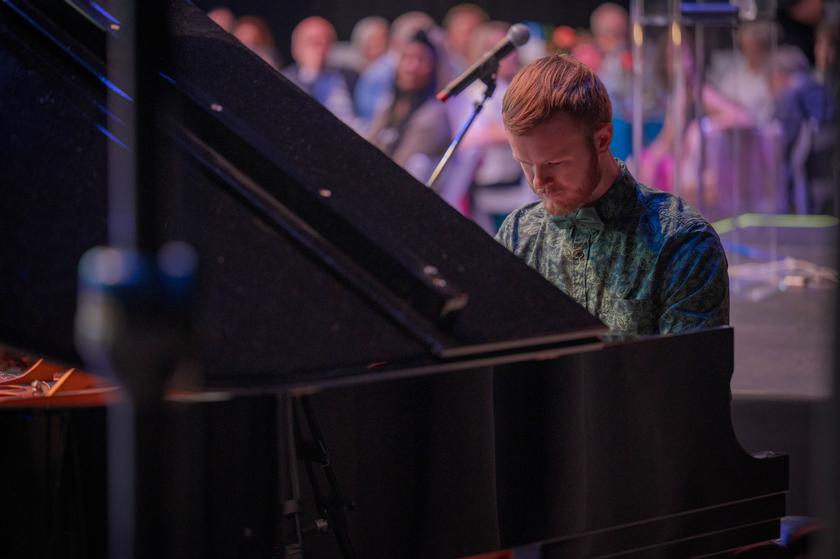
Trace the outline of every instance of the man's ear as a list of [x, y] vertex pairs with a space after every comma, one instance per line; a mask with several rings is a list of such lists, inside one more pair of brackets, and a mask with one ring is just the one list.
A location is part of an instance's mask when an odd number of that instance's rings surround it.
[[613, 124], [610, 122], [603, 125], [596, 130], [594, 134], [594, 139], [596, 151], [597, 153], [601, 154], [609, 150], [613, 135]]

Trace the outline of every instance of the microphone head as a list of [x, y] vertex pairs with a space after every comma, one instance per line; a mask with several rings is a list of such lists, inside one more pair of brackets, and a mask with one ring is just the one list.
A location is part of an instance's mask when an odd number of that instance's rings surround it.
[[511, 43], [517, 47], [519, 47], [527, 43], [530, 38], [530, 31], [526, 25], [518, 23], [511, 26], [507, 32], [507, 36]]

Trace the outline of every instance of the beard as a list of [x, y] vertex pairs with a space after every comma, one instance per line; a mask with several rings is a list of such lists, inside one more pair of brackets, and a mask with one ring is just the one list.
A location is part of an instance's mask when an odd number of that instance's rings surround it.
[[597, 188], [602, 178], [603, 173], [598, 160], [597, 154], [593, 140], [589, 145], [589, 164], [583, 180], [579, 188], [564, 191], [548, 189], [541, 192], [534, 190], [541, 199], [547, 212], [552, 215], [564, 215], [576, 211], [585, 205], [592, 194]]

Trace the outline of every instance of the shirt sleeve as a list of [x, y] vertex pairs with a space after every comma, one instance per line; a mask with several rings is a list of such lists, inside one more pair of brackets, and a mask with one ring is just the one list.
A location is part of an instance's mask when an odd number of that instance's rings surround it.
[[663, 311], [659, 319], [659, 333], [664, 334], [678, 333], [714, 327], [729, 324], [729, 295], [728, 266], [724, 250], [716, 233], [709, 226], [675, 236], [663, 249], [664, 265], [662, 276], [662, 295], [661, 302]]
[[516, 247], [515, 239], [517, 236], [517, 217], [518, 211], [513, 211], [505, 219], [494, 237], [496, 241], [506, 247], [509, 251], [514, 252]]

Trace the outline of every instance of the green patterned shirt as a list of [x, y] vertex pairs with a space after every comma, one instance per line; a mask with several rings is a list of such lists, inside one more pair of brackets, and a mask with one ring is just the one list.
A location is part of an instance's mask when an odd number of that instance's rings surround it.
[[497, 240], [611, 328], [612, 333], [639, 335], [676, 333], [728, 324], [729, 310], [727, 260], [717, 234], [698, 212], [673, 195], [639, 184], [620, 161], [620, 175], [606, 194], [593, 205], [564, 216], [553, 216], [547, 213], [541, 201], [523, 207], [508, 216], [496, 236]]

